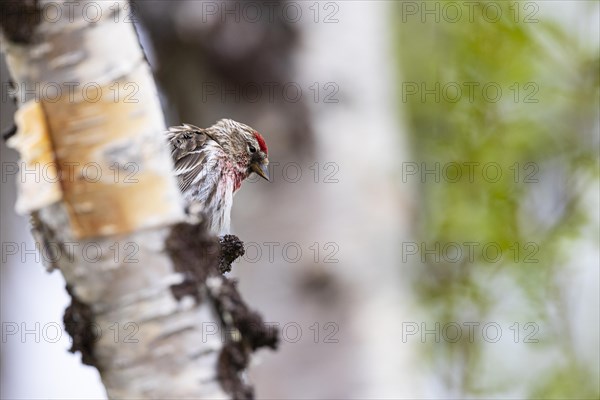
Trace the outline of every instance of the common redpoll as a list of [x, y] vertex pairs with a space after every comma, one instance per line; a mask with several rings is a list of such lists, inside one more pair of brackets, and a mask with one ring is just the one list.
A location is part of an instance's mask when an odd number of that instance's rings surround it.
[[242, 182], [253, 172], [269, 181], [267, 146], [262, 136], [254, 129], [244, 124], [228, 119], [222, 119], [211, 127], [204, 129], [188, 124], [169, 128], [168, 137], [171, 147], [179, 187], [188, 206], [193, 203], [199, 203], [208, 220], [208, 226], [211, 231], [220, 235], [229, 233], [230, 215], [234, 195], [240, 187]]

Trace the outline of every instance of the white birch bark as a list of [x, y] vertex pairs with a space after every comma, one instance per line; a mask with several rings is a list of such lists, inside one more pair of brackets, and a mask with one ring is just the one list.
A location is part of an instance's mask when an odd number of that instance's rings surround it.
[[[23, 111], [19, 132], [11, 139], [12, 145], [20, 149], [23, 161], [37, 163], [54, 159], [63, 178], [52, 190], [40, 191], [53, 182], [43, 176], [36, 182], [21, 182], [20, 212], [34, 212], [44, 240], [52, 244], [60, 259], [56, 263], [76, 299], [90, 306], [98, 339], [93, 345], [93, 363], [99, 370], [109, 398], [228, 398], [217, 378], [217, 362], [223, 343], [219, 335], [202, 335], [204, 326], [219, 326], [218, 317], [208, 300], [196, 303], [187, 296], [178, 302], [169, 288], [183, 280], [182, 274], [176, 272], [164, 245], [173, 225], [185, 218], [172, 172], [172, 164], [162, 132], [165, 127], [153, 80], [138, 43], [132, 23], [126, 21], [126, 1], [97, 2], [80, 1], [75, 3], [40, 2], [42, 20], [34, 28], [31, 43], [16, 43], [4, 34], [2, 45], [17, 91], [17, 102]], [[119, 179], [115, 179], [114, 162], [122, 166], [133, 161], [138, 168], [133, 183], [124, 179], [131, 171], [122, 170]], [[92, 185], [84, 167], [94, 164], [102, 179]], [[35, 88], [35, 98], [24, 94], [23, 88]], [[91, 101], [99, 87], [103, 96], [96, 102]], [[64, 167], [67, 162], [76, 163], [71, 171]], [[40, 145], [45, 134], [51, 145]], [[85, 84], [91, 84], [87, 93], [81, 92]], [[116, 13], [117, 2], [121, 9]]]

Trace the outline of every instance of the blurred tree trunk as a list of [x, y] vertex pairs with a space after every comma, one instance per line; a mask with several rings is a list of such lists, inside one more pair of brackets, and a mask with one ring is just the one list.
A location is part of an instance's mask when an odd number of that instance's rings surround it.
[[[219, 242], [207, 232], [199, 216], [185, 217], [172, 170], [172, 164], [163, 133], [165, 128], [154, 82], [130, 21], [128, 2], [46, 2], [41, 1], [1, 2], [3, 48], [14, 83], [13, 92], [20, 107], [15, 118], [19, 129], [7, 142], [19, 150], [25, 173], [19, 183], [18, 212], [31, 215], [33, 231], [48, 269], [60, 268], [73, 301], [65, 314], [66, 329], [73, 337], [73, 350], [82, 351], [82, 362], [97, 367], [110, 398], [250, 398], [253, 390], [240, 378], [252, 350], [265, 345], [275, 347], [276, 334], [267, 331], [258, 315], [246, 309], [233, 284], [221, 275], [219, 267]], [[240, 250], [235, 242], [226, 260], [230, 263]]]
[[217, 120], [225, 116], [242, 121], [265, 132], [272, 132], [268, 138], [269, 148], [277, 153], [279, 159], [311, 154], [314, 146], [313, 130], [308, 101], [311, 96], [307, 84], [304, 88], [304, 94], [297, 101], [286, 98], [285, 86], [300, 86], [292, 57], [299, 41], [299, 26], [280, 14], [286, 4], [285, 0], [250, 3], [260, 17], [256, 21], [247, 19], [241, 9], [247, 4], [238, 0], [201, 1], [195, 0], [150, 2], [135, 1], [135, 14], [149, 40], [142, 42], [152, 48], [149, 58], [159, 86], [165, 97], [165, 109], [167, 120], [174, 123], [186, 122], [201, 126], [210, 126]]

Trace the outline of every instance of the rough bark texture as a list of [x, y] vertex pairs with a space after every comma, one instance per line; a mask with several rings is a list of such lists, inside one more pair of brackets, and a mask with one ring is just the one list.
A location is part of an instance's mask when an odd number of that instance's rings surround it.
[[[109, 398], [251, 398], [252, 390], [241, 377], [251, 351], [262, 346], [276, 347], [277, 334], [267, 330], [259, 315], [248, 310], [231, 282], [221, 274], [240, 253], [239, 246], [227, 247], [221, 253], [218, 239], [209, 235], [200, 216], [185, 216], [172, 172], [172, 165], [163, 133], [165, 128], [153, 81], [131, 24], [127, 24], [123, 8], [127, 2], [102, 2], [83, 1], [67, 6], [61, 2], [52, 4], [62, 8], [62, 17], [49, 22], [42, 11], [46, 1], [1, 2], [3, 46], [16, 88], [35, 88], [34, 99], [17, 89], [15, 97], [22, 112], [22, 124], [11, 140], [29, 167], [42, 164], [40, 154], [52, 161], [60, 174], [60, 182], [41, 182], [61, 196], [58, 202], [38, 194], [33, 208], [31, 199], [23, 199], [22, 209], [30, 213], [34, 237], [53, 256], [45, 258], [48, 270], [59, 269], [65, 278], [72, 301], [64, 316], [65, 326], [73, 338], [72, 351], [81, 351], [83, 362], [98, 368]], [[104, 89], [98, 100], [92, 101], [77, 91], [70, 97], [68, 85], [74, 82], [80, 87], [90, 83]], [[135, 182], [114, 179], [114, 162], [135, 164], [137, 173]], [[124, 92], [117, 100], [112, 89], [116, 83], [120, 88], [132, 83], [138, 96], [128, 103]], [[83, 8], [91, 4], [101, 9], [102, 18], [92, 21], [84, 18]], [[95, 164], [104, 176], [96, 183], [86, 177], [85, 166]], [[34, 193], [40, 182], [20, 182], [21, 193]], [[61, 87], [63, 95], [50, 99], [46, 87]], [[121, 15], [114, 7], [119, 3]]]

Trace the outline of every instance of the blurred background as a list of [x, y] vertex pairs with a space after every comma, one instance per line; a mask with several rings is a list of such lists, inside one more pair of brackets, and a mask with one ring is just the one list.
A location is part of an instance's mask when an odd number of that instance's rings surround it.
[[[326, 1], [303, 2], [281, 1], [137, 1], [129, 10], [158, 83], [167, 124], [189, 123], [205, 127], [226, 116], [256, 127], [269, 143], [272, 184], [252, 179], [235, 198], [232, 230], [246, 243], [246, 256], [235, 264], [233, 272], [247, 301], [283, 333], [278, 352], [261, 351], [248, 372], [258, 398], [299, 399], [367, 398], [596, 398], [600, 397], [599, 292], [600, 9], [598, 1], [447, 2], [443, 1]], [[2, 324], [1, 398], [104, 398], [97, 371], [80, 364], [80, 355], [66, 352], [70, 345], [67, 333], [55, 334], [68, 301], [60, 273], [47, 274], [36, 257], [25, 219], [14, 214], [15, 182], [6, 167], [18, 161], [14, 151], [1, 145]], [[8, 72], [2, 58], [2, 129], [11, 124], [14, 107], [7, 93]], [[20, 246], [17, 256], [6, 252], [9, 242]]]

